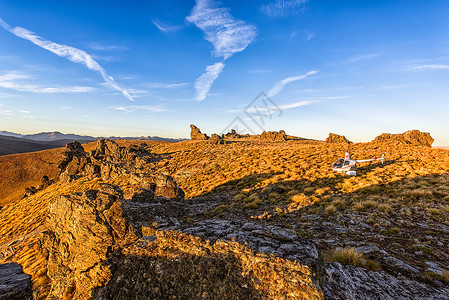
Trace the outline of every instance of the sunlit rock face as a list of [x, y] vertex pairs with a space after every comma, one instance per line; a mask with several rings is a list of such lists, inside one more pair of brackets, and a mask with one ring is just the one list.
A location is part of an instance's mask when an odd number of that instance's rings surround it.
[[393, 141], [411, 145], [432, 147], [431, 146], [434, 141], [429, 132], [422, 132], [418, 130], [411, 130], [405, 132], [401, 134], [394, 134], [384, 133], [376, 137], [372, 142], [388, 142]]

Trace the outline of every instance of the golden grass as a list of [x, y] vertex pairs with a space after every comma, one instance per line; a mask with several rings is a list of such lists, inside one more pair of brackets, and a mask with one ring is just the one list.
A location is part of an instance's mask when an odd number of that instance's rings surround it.
[[363, 267], [366, 266], [366, 260], [363, 253], [359, 251], [352, 247], [347, 247], [343, 248], [339, 248], [329, 251], [325, 252], [324, 258], [326, 262], [338, 262], [342, 264], [349, 265], [359, 266]]
[[[433, 220], [447, 220], [449, 212], [449, 151], [403, 145], [393, 145], [351, 144], [349, 150], [353, 158], [380, 157], [384, 152], [387, 159], [396, 161], [392, 163], [359, 165], [358, 176], [352, 177], [338, 174], [331, 170], [330, 165], [335, 159], [343, 156], [347, 146], [325, 144], [313, 141], [291, 141], [279, 143], [238, 142], [225, 145], [214, 145], [192, 141], [178, 143], [146, 142], [152, 151], [163, 156], [156, 169], [171, 174], [186, 193], [187, 201], [214, 191], [230, 192], [231, 201], [236, 201], [238, 209], [246, 206], [248, 212], [255, 210], [258, 215], [278, 215], [309, 207], [313, 213], [322, 213], [331, 219], [336, 212], [343, 213], [347, 210], [364, 215], [364, 219], [377, 228], [381, 226], [380, 215], [391, 214], [398, 218], [407, 218], [418, 213]], [[48, 206], [60, 195], [96, 187], [98, 181], [88, 182], [83, 179], [64, 185], [58, 183], [28, 198], [20, 200], [26, 186], [37, 185], [44, 174], [51, 178], [57, 175], [56, 166], [61, 149], [53, 149], [39, 152], [4, 156], [0, 157], [0, 165], [3, 171], [0, 175], [0, 205], [4, 206], [0, 213], [0, 262], [20, 261], [27, 273], [31, 274], [34, 285], [48, 289], [48, 281], [45, 277], [45, 263], [37, 248], [38, 236], [43, 227]], [[124, 176], [108, 183], [120, 185], [124, 191], [134, 185]], [[117, 141], [122, 146], [138, 144], [142, 141]], [[232, 205], [224, 207], [218, 206], [216, 213], [225, 213]], [[95, 142], [84, 146], [87, 152], [95, 147]], [[378, 214], [366, 216], [369, 212]]]

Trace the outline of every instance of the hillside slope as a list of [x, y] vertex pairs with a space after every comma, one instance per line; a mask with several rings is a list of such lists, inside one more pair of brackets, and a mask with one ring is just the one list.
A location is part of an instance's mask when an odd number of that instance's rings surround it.
[[[255, 298], [276, 298], [267, 292], [277, 293], [275, 279], [266, 281], [282, 270], [284, 279], [296, 275], [297, 281], [317, 299], [325, 295], [332, 298], [373, 297], [373, 293], [400, 299], [418, 295], [443, 299], [448, 294], [449, 226], [449, 151], [389, 142], [358, 143], [354, 144], [295, 140], [282, 142], [243, 141], [217, 145], [206, 141], [188, 141], [176, 143], [149, 143], [135, 146], [137, 141], [121, 141], [119, 145], [131, 147], [126, 149], [115, 146], [112, 142], [87, 144], [85, 149], [71, 150], [62, 155], [45, 150], [45, 157], [53, 159], [66, 157], [65, 174], [56, 183], [33, 195], [5, 206], [0, 212], [0, 262], [18, 261], [33, 278], [35, 295], [39, 296], [78, 293], [85, 295], [96, 293], [97, 298], [109, 299], [119, 295], [125, 299], [132, 297], [134, 291], [158, 293], [148, 282], [158, 282], [158, 286], [168, 293], [182, 291], [191, 296], [213, 291], [220, 277], [210, 278], [203, 274], [226, 274], [235, 295], [251, 295]], [[341, 176], [330, 169], [330, 164], [348, 150], [355, 159], [386, 156], [386, 163], [360, 164], [357, 177]], [[170, 174], [185, 193], [185, 200], [161, 198], [158, 193], [178, 195], [175, 182], [167, 177], [158, 178], [156, 174]], [[99, 252], [94, 243], [82, 242], [89, 235], [97, 236], [106, 246]], [[279, 293], [298, 290], [297, 283], [285, 282]], [[248, 244], [250, 249], [226, 244], [231, 237]], [[260, 270], [246, 265], [248, 257], [259, 262]], [[95, 255], [94, 265], [89, 265], [80, 255]], [[69, 277], [62, 276], [69, 262], [75, 266]], [[180, 263], [191, 276], [174, 272]], [[158, 278], [144, 271], [157, 265]], [[318, 250], [326, 261], [311, 259]], [[52, 250], [67, 247], [63, 256]], [[83, 270], [89, 270], [91, 279], [88, 284]], [[85, 224], [86, 228], [72, 228], [73, 224]], [[227, 265], [224, 257], [232, 258], [232, 265]], [[350, 250], [339, 256], [338, 248]], [[266, 260], [264, 253], [269, 253], [274, 260]], [[47, 169], [57, 173], [53, 165], [47, 165]], [[346, 259], [355, 252], [357, 259]], [[36, 152], [36, 161], [44, 154]], [[181, 234], [167, 232], [168, 227]], [[276, 265], [274, 274], [268, 265]]]
[[0, 135], [0, 156], [5, 155], [32, 152], [62, 147], [66, 144], [72, 140], [62, 140], [46, 142], [35, 141], [27, 139], [22, 138], [18, 138], [10, 136], [4, 136]]

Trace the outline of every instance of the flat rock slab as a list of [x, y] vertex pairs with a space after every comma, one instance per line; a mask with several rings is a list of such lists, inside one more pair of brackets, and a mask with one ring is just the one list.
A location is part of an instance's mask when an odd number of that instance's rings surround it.
[[15, 263], [7, 263], [5, 264], [0, 264], [0, 299], [6, 299], [10, 300], [19, 299], [32, 299], [32, 289], [31, 276], [24, 273], [22, 268], [19, 264]]
[[323, 290], [327, 299], [367, 299], [391, 300], [426, 299], [449, 299], [449, 288], [439, 288], [426, 284], [410, 280], [402, 279], [398, 279], [384, 272], [374, 272], [363, 268], [335, 263], [326, 264], [325, 284]]

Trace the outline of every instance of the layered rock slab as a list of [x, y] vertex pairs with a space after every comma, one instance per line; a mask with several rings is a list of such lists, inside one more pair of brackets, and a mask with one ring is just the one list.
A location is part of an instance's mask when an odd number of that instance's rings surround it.
[[439, 288], [426, 284], [410, 280], [396, 278], [384, 272], [378, 272], [370, 271], [364, 268], [347, 265], [342, 265], [339, 263], [326, 264], [326, 273], [323, 280], [324, 281], [323, 290], [327, 299], [344, 299], [353, 300], [362, 299], [373, 300], [377, 299], [388, 300], [428, 299], [443, 300], [449, 299], [449, 288]]
[[0, 300], [24, 300], [33, 299], [31, 276], [24, 273], [22, 268], [19, 264], [15, 263], [8, 263], [4, 264], [0, 264]]

